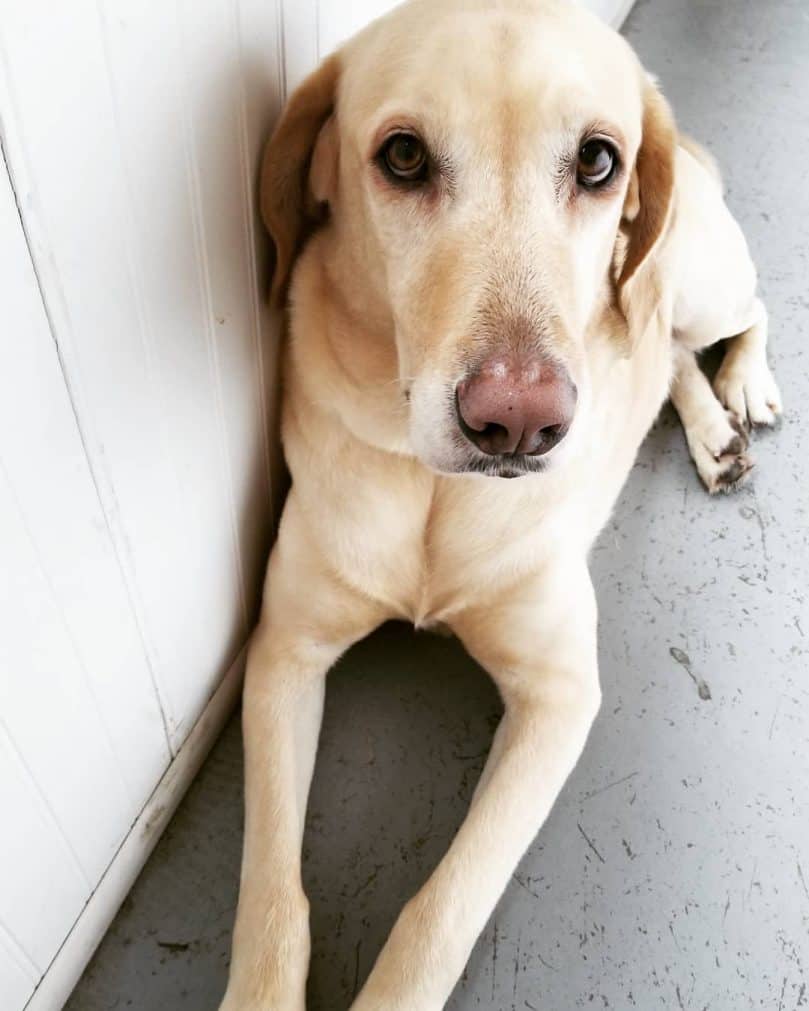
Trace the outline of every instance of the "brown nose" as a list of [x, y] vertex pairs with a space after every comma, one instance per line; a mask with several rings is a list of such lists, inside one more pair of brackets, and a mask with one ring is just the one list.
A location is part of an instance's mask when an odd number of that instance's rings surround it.
[[566, 370], [556, 362], [543, 357], [508, 354], [487, 359], [475, 374], [459, 383], [456, 390], [456, 407], [460, 426], [466, 437], [485, 453], [491, 455], [509, 454], [542, 455], [560, 442], [567, 432], [573, 419], [577, 395], [575, 386]]

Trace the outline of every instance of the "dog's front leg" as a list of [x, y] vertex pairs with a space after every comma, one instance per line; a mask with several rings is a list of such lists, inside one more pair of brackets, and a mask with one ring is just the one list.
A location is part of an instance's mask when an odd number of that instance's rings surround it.
[[329, 571], [302, 525], [293, 500], [288, 501], [278, 541], [269, 563], [261, 621], [250, 646], [243, 700], [243, 721], [245, 752], [245, 833], [241, 881], [229, 983], [221, 1011], [304, 1011], [309, 954], [308, 904], [301, 883], [301, 849], [306, 807], [322, 716], [326, 673], [342, 651], [369, 632], [387, 616], [380, 608], [342, 583]]
[[505, 701], [505, 713], [466, 819], [441, 863], [415, 897], [406, 905], [355, 1004], [352, 1011], [439, 1011], [444, 1005], [478, 937], [519, 860], [540, 827], [581, 752], [600, 701], [596, 651], [596, 609], [592, 587], [583, 558], [560, 558], [527, 583], [508, 591], [497, 601], [465, 613], [451, 624], [469, 650], [490, 671]]

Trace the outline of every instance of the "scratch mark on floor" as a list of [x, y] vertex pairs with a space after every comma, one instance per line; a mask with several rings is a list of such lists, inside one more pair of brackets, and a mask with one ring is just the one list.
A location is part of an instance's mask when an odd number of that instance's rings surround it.
[[582, 800], [587, 800], [630, 780], [639, 774], [639, 770], [631, 773], [598, 789], [589, 792], [583, 795]]
[[592, 841], [582, 827], [580, 823], [577, 822], [577, 826], [579, 831], [592, 851], [597, 857], [602, 864], [606, 863], [605, 859], [600, 853]]
[[159, 947], [167, 950], [172, 953], [179, 953], [188, 951], [190, 944], [186, 942], [157, 941]]
[[352, 1001], [356, 996], [358, 991], [359, 977], [360, 953], [361, 941], [358, 941], [355, 948], [355, 968], [353, 988], [352, 997]]
[[517, 990], [520, 968], [519, 962], [521, 950], [521, 932], [518, 936], [517, 947], [515, 958], [514, 967], [513, 990], [512, 989], [513, 1006], [516, 1002], [517, 994]]
[[527, 892], [533, 897], [538, 900], [540, 900], [540, 896], [534, 891], [533, 891], [516, 873], [512, 875], [513, 880], [517, 883]]
[[381, 868], [381, 865], [378, 865], [369, 877], [362, 883], [358, 886], [351, 897], [356, 898], [372, 884], [376, 879]]
[[754, 885], [759, 883], [755, 879], [757, 871], [758, 861], [757, 859], [754, 863], [753, 871], [752, 872], [748, 892], [748, 902], [752, 897], [752, 893]]
[[766, 533], [766, 525], [761, 514], [761, 509], [754, 487], [751, 494], [756, 507], [754, 515], [759, 528], [762, 551], [764, 558], [764, 562], [762, 574], [765, 579], [769, 576], [769, 563], [770, 559]]
[[796, 860], [796, 864], [800, 880], [807, 898], [809, 900], [809, 891], [799, 860]]
[[549, 963], [541, 954], [542, 953], [537, 952], [537, 957], [541, 964], [551, 971], [556, 972], [558, 971], [556, 967]]
[[496, 987], [496, 972], [498, 948], [498, 928], [496, 920], [494, 926], [493, 939], [492, 962], [492, 1002], [494, 1003]]
[[768, 736], [768, 740], [772, 740], [774, 729], [783, 700], [783, 695], [780, 695], [775, 709], [770, 726]]

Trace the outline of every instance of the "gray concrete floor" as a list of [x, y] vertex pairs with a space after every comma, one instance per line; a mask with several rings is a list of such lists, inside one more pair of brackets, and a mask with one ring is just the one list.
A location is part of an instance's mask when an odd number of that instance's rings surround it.
[[[646, 444], [592, 562], [601, 606], [601, 666], [605, 701], [585, 754], [483, 935], [447, 1007], [565, 1011], [576, 1008], [809, 1009], [809, 603], [809, 490], [804, 405], [809, 399], [807, 224], [809, 217], [809, 9], [803, 0], [640, 0], [624, 29], [648, 67], [658, 74], [683, 127], [709, 144], [724, 165], [730, 200], [754, 250], [771, 316], [772, 356], [789, 413], [779, 431], [756, 436], [757, 467], [753, 483], [733, 497], [710, 499], [697, 483], [677, 423], [667, 408]], [[326, 717], [305, 840], [305, 879], [312, 902], [313, 952], [310, 1008], [322, 1011], [344, 1008], [368, 971], [399, 908], [435, 865], [463, 816], [500, 711], [494, 690], [457, 644], [390, 625], [352, 651], [330, 678]], [[215, 749], [68, 1004], [70, 1011], [214, 1009], [224, 987], [239, 868], [242, 794], [239, 727], [234, 720]]]

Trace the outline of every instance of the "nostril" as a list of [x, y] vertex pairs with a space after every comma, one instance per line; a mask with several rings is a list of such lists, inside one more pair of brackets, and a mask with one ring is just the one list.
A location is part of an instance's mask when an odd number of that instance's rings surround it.
[[508, 431], [505, 426], [492, 422], [487, 422], [482, 429], [475, 429], [480, 436], [489, 439], [498, 439], [508, 437]]
[[497, 453], [502, 451], [501, 447], [509, 441], [509, 432], [507, 427], [497, 422], [484, 420], [473, 417], [465, 417], [459, 398], [456, 393], [456, 413], [459, 425], [465, 436], [485, 452]]
[[567, 433], [569, 426], [566, 422], [562, 422], [544, 426], [537, 430], [533, 438], [529, 438], [525, 451], [527, 455], [541, 455], [552, 449], [564, 438]]

